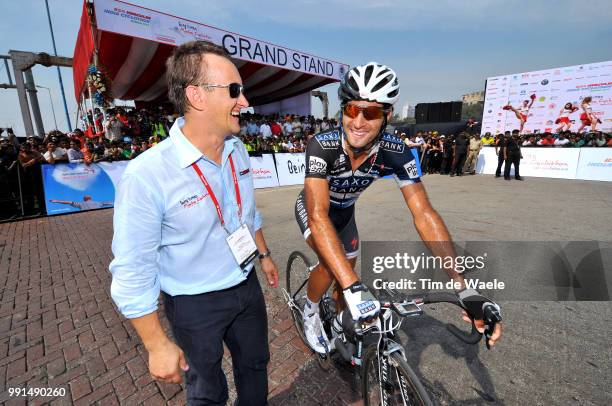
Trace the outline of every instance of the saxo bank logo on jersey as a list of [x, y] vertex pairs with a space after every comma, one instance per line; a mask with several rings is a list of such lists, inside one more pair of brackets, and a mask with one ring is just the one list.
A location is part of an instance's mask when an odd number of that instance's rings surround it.
[[309, 169], [309, 173], [314, 174], [319, 174], [323, 175], [326, 174], [327, 164], [324, 159], [314, 156], [310, 156], [309, 159], [308, 165]]
[[339, 133], [335, 132], [320, 134], [315, 137], [323, 149], [334, 149], [338, 148], [340, 140]]

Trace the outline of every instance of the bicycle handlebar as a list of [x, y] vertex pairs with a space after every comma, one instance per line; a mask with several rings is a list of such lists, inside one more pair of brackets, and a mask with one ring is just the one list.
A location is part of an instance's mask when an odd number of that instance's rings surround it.
[[[485, 335], [487, 349], [490, 349], [489, 340], [495, 328], [495, 324], [501, 321], [501, 316], [493, 304], [485, 304], [483, 308], [485, 327], [484, 332], [480, 333], [475, 325], [474, 320], [467, 310], [461, 302], [457, 294], [450, 292], [430, 292], [419, 294], [402, 296], [402, 301], [411, 301], [418, 304], [450, 303], [459, 307], [467, 312], [472, 321], [471, 333], [466, 333], [454, 325], [448, 323], [446, 328], [455, 336], [467, 344], [477, 344], [482, 338], [483, 334]], [[397, 295], [392, 291], [385, 289], [386, 293], [392, 297]]]
[[[420, 299], [424, 304], [445, 303], [449, 303], [457, 306], [465, 310], [458, 297], [455, 293], [447, 292], [430, 292], [419, 295], [413, 295], [404, 297], [404, 300], [414, 300], [418, 302]], [[477, 344], [482, 338], [482, 333], [480, 333], [476, 327], [473, 319], [470, 333], [467, 333], [452, 324], [447, 324], [447, 328], [452, 334], [465, 343], [473, 345]]]

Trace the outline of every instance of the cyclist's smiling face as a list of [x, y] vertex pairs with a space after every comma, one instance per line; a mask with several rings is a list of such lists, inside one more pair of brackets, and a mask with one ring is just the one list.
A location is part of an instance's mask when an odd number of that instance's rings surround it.
[[[350, 145], [356, 148], [361, 148], [366, 146], [374, 140], [379, 133], [384, 120], [384, 116], [378, 119], [367, 120], [364, 116], [364, 112], [360, 111], [356, 117], [352, 118], [345, 114], [342, 117], [342, 124]], [[365, 101], [352, 101], [348, 103], [361, 108], [373, 107], [372, 106], [383, 108], [383, 104], [375, 102]]]

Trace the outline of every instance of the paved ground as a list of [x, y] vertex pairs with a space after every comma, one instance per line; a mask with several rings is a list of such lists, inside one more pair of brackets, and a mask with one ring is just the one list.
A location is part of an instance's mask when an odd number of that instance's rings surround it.
[[[181, 386], [158, 384], [147, 375], [146, 354], [131, 326], [116, 313], [108, 294], [112, 209], [93, 212], [0, 224], [0, 403], [15, 404], [185, 404]], [[495, 351], [462, 345], [445, 331], [445, 324], [458, 316], [446, 306], [437, 306], [403, 330], [409, 360], [439, 404], [559, 404], [603, 405], [612, 403], [611, 346], [612, 307], [610, 303], [544, 302], [504, 303], [506, 335]], [[456, 240], [513, 240], [517, 241], [580, 240], [609, 241], [612, 234], [612, 184], [606, 183], [529, 178], [526, 182], [507, 182], [488, 176], [449, 178], [436, 175], [425, 178], [432, 201], [447, 223]], [[322, 373], [295, 333], [279, 292], [266, 289], [272, 358], [270, 366], [270, 402], [278, 405], [357, 404], [351, 372], [342, 366]], [[363, 240], [417, 240], [418, 237], [393, 181], [380, 181], [364, 194], [357, 207], [357, 220]], [[264, 216], [266, 236], [284, 278], [284, 265], [291, 250], [306, 250], [293, 218], [293, 205], [298, 187], [257, 191], [258, 204]], [[9, 398], [8, 388], [65, 388], [65, 397]]]

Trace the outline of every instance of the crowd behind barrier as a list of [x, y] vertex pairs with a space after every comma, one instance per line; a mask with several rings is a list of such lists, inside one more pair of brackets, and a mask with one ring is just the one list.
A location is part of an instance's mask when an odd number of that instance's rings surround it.
[[[440, 134], [436, 131], [418, 131], [415, 135], [407, 136], [396, 129], [396, 135], [402, 138], [406, 144], [418, 150], [422, 169], [424, 174], [476, 174], [477, 157], [482, 149], [488, 147], [500, 147], [503, 140], [511, 137], [511, 132], [507, 131], [503, 134], [496, 134], [486, 133], [482, 136], [467, 129], [457, 134]], [[585, 133], [575, 133], [567, 131], [558, 133], [527, 134], [519, 135], [517, 142], [523, 148], [587, 148], [612, 147], [612, 134], [599, 132]]]
[[[9, 127], [0, 131], [0, 219], [46, 213], [41, 171], [41, 164], [75, 163], [89, 164], [121, 161], [134, 159], [148, 148], [154, 147], [168, 136], [170, 128], [178, 116], [161, 107], [149, 109], [135, 109], [119, 107], [103, 111], [97, 109], [87, 115], [80, 128], [66, 134], [56, 130], [50, 132], [42, 139], [32, 136], [20, 140]], [[509, 133], [493, 135], [488, 132], [481, 137], [473, 126], [468, 126], [462, 133], [445, 135], [434, 131], [420, 131], [410, 137], [396, 130], [396, 135], [402, 138], [407, 145], [418, 150], [423, 174], [475, 174], [479, 152], [483, 148], [496, 146]], [[316, 133], [338, 127], [335, 119], [316, 119], [312, 116], [286, 115], [261, 115], [245, 113], [240, 116], [240, 137], [252, 156], [268, 153], [304, 153], [308, 139]], [[526, 134], [520, 136], [519, 142], [523, 148], [565, 148], [612, 147], [612, 135], [599, 132], [589, 133], [562, 132], [558, 133]]]
[[[49, 132], [43, 139], [31, 135], [21, 139], [9, 128], [0, 130], [0, 219], [42, 214], [46, 212], [40, 165], [66, 163], [91, 165], [97, 163], [114, 162], [134, 159], [146, 150], [155, 146], [168, 136], [170, 128], [178, 116], [161, 106], [149, 109], [139, 109], [119, 107], [103, 111], [97, 108], [85, 117], [80, 127], [66, 134], [57, 130]], [[264, 153], [299, 153], [305, 151], [307, 139], [314, 134], [338, 126], [335, 119], [316, 119], [312, 116], [288, 115], [262, 115], [246, 113], [240, 116], [240, 136], [250, 154], [257, 155]]]

